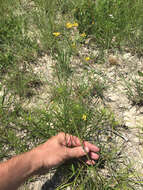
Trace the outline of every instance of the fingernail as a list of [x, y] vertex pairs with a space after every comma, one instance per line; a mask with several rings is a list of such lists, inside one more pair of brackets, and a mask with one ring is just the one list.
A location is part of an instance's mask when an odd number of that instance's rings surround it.
[[97, 152], [101, 151], [99, 150], [101, 149], [97, 147]]
[[87, 153], [89, 152], [89, 148], [87, 147], [85, 147], [86, 154]]

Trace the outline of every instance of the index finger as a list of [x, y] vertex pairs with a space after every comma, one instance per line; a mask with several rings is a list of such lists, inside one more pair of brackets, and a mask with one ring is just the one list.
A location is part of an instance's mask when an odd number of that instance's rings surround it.
[[84, 146], [84, 147], [88, 147], [89, 149], [89, 151], [95, 152], [99, 152], [100, 150], [96, 145], [92, 144], [87, 141], [85, 141], [83, 142]]

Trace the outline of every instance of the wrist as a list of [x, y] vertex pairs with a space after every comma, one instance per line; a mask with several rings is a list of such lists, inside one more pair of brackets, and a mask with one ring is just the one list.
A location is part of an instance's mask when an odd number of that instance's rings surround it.
[[31, 157], [31, 166], [33, 173], [32, 171], [32, 175], [43, 174], [47, 173], [47, 172], [51, 167], [51, 165], [49, 161], [46, 162], [46, 164], [45, 164], [45, 160], [47, 160], [47, 155], [48, 155], [47, 153], [45, 158], [45, 151], [43, 151], [43, 149], [45, 150], [46, 148], [42, 146], [45, 144], [41, 144], [43, 145], [40, 145], [37, 147], [33, 149], [29, 152], [29, 156]]
[[39, 151], [35, 148], [33, 149], [32, 150], [28, 152], [30, 160], [31, 170], [31, 175], [37, 174], [39, 170], [40, 171], [42, 169], [42, 165], [41, 160], [39, 157], [39, 152], [38, 154]]

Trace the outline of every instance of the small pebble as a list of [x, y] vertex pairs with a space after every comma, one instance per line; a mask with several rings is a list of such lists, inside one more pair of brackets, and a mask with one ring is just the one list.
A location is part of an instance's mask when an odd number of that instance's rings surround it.
[[119, 65], [119, 61], [117, 57], [113, 55], [109, 55], [108, 60], [111, 65]]

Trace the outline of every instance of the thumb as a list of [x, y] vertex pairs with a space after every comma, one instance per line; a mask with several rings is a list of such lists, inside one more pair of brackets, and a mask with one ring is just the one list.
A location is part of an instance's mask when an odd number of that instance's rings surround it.
[[67, 151], [69, 158], [78, 158], [84, 156], [89, 152], [89, 148], [88, 147], [84, 147], [84, 148], [81, 146], [73, 148], [68, 148], [68, 151]]

